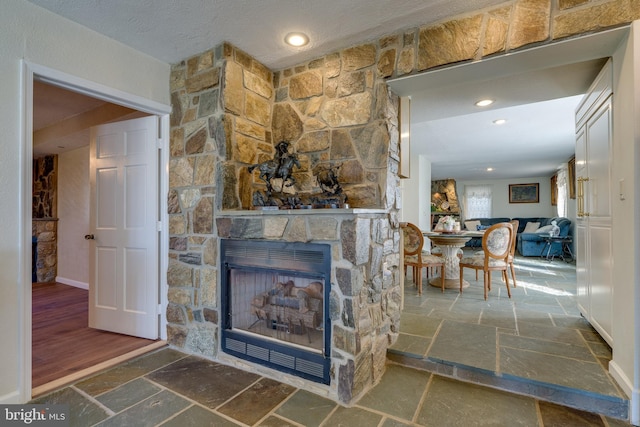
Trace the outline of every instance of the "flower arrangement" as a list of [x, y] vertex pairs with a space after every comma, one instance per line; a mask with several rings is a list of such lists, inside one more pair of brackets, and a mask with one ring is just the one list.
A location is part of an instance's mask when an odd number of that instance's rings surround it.
[[446, 216], [445, 216], [441, 219], [442, 223], [445, 227], [452, 228], [455, 224], [456, 221], [455, 217], [448, 215]]

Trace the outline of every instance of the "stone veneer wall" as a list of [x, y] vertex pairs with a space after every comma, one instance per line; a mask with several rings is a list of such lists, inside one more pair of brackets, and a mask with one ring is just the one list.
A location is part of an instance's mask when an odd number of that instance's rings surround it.
[[57, 275], [57, 192], [58, 158], [57, 154], [38, 158], [33, 160], [32, 214], [32, 236], [37, 238], [37, 260], [35, 265], [37, 282], [49, 283], [54, 282]]
[[[386, 210], [355, 212], [351, 210], [320, 210], [303, 212], [273, 213], [243, 209], [256, 185], [246, 166], [272, 156], [274, 151], [272, 133], [287, 132], [289, 120], [271, 119], [274, 100], [272, 73], [249, 56], [227, 43], [174, 66], [172, 74], [172, 98], [173, 102], [170, 174], [169, 212], [170, 216], [169, 305], [167, 311], [169, 343], [183, 349], [211, 357], [218, 357], [218, 324], [217, 253], [218, 237], [330, 243], [333, 249], [331, 305], [332, 327], [332, 384], [328, 392], [333, 398], [347, 402], [373, 384], [384, 371], [386, 350], [397, 334], [399, 315], [400, 279], [397, 273], [399, 246], [395, 197], [400, 182], [395, 174], [387, 174], [387, 170], [397, 170], [397, 154], [390, 156], [388, 152], [397, 153], [397, 144], [389, 144], [389, 135], [397, 134], [396, 99], [389, 94], [383, 84], [377, 88], [385, 93], [377, 105], [378, 117], [373, 134], [381, 135], [383, 154], [378, 153], [378, 172], [373, 173], [378, 199], [372, 205], [392, 201]], [[304, 188], [311, 187], [309, 166], [314, 158], [329, 160], [330, 147], [324, 146], [319, 150], [303, 149], [312, 146], [289, 138], [300, 153], [303, 166], [296, 176]], [[339, 151], [345, 153], [344, 143]]]
[[47, 219], [32, 219], [32, 236], [37, 237], [37, 251], [36, 272], [37, 282], [42, 283], [49, 283], [54, 282], [57, 275], [57, 228], [58, 220], [49, 218]]
[[58, 172], [57, 167], [58, 159], [57, 155], [52, 155], [39, 158], [33, 160], [32, 208], [32, 218], [57, 218], [57, 176]]
[[[338, 380], [337, 398], [347, 404], [382, 374], [385, 346], [395, 340], [397, 329], [399, 278], [397, 272], [399, 249], [397, 215], [398, 202], [396, 97], [389, 93], [384, 83], [385, 78], [414, 74], [433, 68], [504, 53], [530, 45], [548, 43], [563, 38], [616, 26], [640, 18], [640, 0], [516, 0], [419, 28], [407, 29], [274, 73], [228, 43], [174, 65], [171, 80], [172, 102], [169, 212], [170, 218], [169, 305], [167, 311], [169, 343], [182, 349], [212, 357], [218, 357], [217, 236], [296, 241], [329, 241], [334, 249], [335, 287], [332, 297], [333, 345], [337, 356], [332, 377]], [[296, 174], [302, 190], [313, 184], [310, 172], [317, 163], [342, 164], [340, 172], [352, 207], [381, 208], [385, 214], [333, 213], [331, 225], [321, 212], [280, 214], [256, 213], [240, 210], [250, 207], [250, 193], [262, 184], [246, 171], [246, 165], [272, 157], [274, 143], [284, 138], [290, 141], [301, 157], [303, 166]], [[339, 239], [313, 234], [320, 231], [334, 233]]]

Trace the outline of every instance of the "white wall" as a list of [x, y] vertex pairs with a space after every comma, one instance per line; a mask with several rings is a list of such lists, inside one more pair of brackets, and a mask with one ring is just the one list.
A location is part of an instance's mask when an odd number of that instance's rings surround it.
[[401, 221], [415, 224], [422, 230], [429, 230], [430, 222], [431, 162], [424, 156], [410, 156], [410, 178], [401, 180], [402, 196]]
[[89, 200], [90, 194], [89, 171], [89, 145], [58, 155], [58, 240], [57, 253], [58, 257], [56, 281], [76, 286], [83, 285], [87, 286], [89, 279], [89, 258], [90, 242], [84, 239], [84, 235], [90, 232], [89, 221], [90, 210]]
[[22, 313], [30, 298], [30, 253], [31, 217], [30, 207], [31, 177], [31, 153], [25, 133], [28, 126], [23, 108], [27, 89], [23, 81], [22, 60], [53, 69], [164, 105], [170, 105], [169, 81], [170, 65], [156, 60], [23, 0], [1, 0], [0, 5], [0, 123], [0, 145], [2, 152], [0, 159], [0, 303], [0, 323], [3, 327], [2, 348], [0, 355], [0, 403], [21, 403], [30, 398], [30, 378], [23, 376], [30, 364], [30, 336], [30, 313]]
[[[463, 200], [464, 195], [465, 185], [491, 185], [493, 189], [492, 192], [492, 217], [506, 217], [510, 218], [519, 217], [552, 217], [557, 216], [557, 212], [556, 207], [551, 205], [550, 177], [529, 177], [531, 178], [472, 181], [456, 181], [456, 190], [459, 200]], [[509, 203], [509, 184], [527, 184], [530, 183], [539, 183], [539, 203]]]
[[[638, 120], [640, 113], [640, 23], [636, 20], [633, 24], [630, 40], [622, 45], [613, 57], [614, 72], [613, 103], [613, 159], [612, 170], [613, 260], [614, 264], [613, 275], [613, 359], [609, 366], [610, 371], [626, 392], [631, 394], [631, 421], [636, 425], [640, 424], [640, 341], [638, 335], [640, 324], [640, 271], [638, 267], [640, 234], [639, 198], [640, 162], [640, 124]], [[620, 197], [620, 180], [624, 180], [623, 187], [623, 198]]]

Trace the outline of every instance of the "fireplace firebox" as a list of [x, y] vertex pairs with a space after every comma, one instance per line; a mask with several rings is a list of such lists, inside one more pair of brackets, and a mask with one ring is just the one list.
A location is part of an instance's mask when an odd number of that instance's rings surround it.
[[329, 384], [330, 354], [330, 332], [329, 305], [331, 262], [331, 247], [326, 244], [292, 242], [220, 239], [221, 264], [223, 268], [221, 280], [221, 305], [222, 311], [221, 348], [225, 353], [284, 372], [317, 382]]

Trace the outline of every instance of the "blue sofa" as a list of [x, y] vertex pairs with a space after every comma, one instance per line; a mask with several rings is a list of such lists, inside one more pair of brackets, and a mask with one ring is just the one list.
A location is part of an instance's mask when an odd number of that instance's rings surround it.
[[[551, 225], [551, 221], [555, 220], [560, 230], [559, 236], [568, 236], [571, 231], [571, 220], [563, 217], [555, 217], [551, 218], [545, 217], [516, 217], [512, 219], [519, 221], [517, 233], [518, 234], [516, 248], [519, 254], [523, 256], [540, 256], [546, 244], [544, 238], [549, 233], [523, 233], [524, 229], [529, 222], [536, 222], [540, 223], [540, 227]], [[508, 222], [512, 218], [498, 218], [473, 218], [464, 221], [479, 221], [481, 228], [486, 228], [496, 223], [503, 222]], [[562, 244], [559, 242], [554, 242], [551, 246], [549, 256], [558, 256], [562, 254]], [[466, 247], [482, 247], [482, 237], [475, 237], [466, 243]]]
[[[482, 228], [486, 228], [497, 223], [504, 222], [509, 222], [512, 218], [502, 218], [499, 217], [495, 218], [471, 218], [464, 221], [479, 221]], [[466, 247], [482, 247], [482, 237], [474, 237], [465, 244]], [[477, 231], [476, 229], [471, 231]]]
[[[549, 233], [525, 233], [521, 232], [524, 228], [527, 222], [540, 222], [540, 228], [544, 226], [550, 225], [554, 219], [560, 230], [559, 236], [564, 237], [570, 235], [571, 229], [571, 220], [563, 217], [555, 217], [553, 218], [513, 218], [520, 221], [519, 228], [519, 233], [517, 239], [517, 249], [520, 255], [525, 256], [540, 256], [546, 244], [544, 237], [549, 235]], [[553, 242], [549, 252], [549, 256], [557, 256], [562, 255], [563, 251], [561, 242]]]

